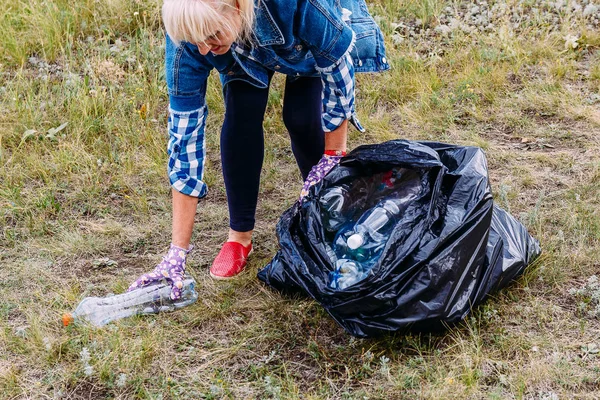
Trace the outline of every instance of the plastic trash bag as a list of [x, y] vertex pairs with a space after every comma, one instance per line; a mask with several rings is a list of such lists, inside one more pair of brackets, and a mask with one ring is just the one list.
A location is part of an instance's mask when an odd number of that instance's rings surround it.
[[[485, 155], [481, 149], [439, 143], [396, 140], [374, 145], [361, 146], [350, 153], [319, 183], [313, 187], [302, 204], [297, 203], [283, 214], [277, 226], [280, 249], [270, 263], [257, 274], [259, 279], [276, 290], [289, 293], [298, 292], [311, 296], [349, 333], [358, 337], [369, 337], [392, 331], [437, 331], [461, 320], [492, 292], [505, 286], [524, 271], [525, 267], [540, 254], [539, 244], [516, 219], [494, 204], [488, 178]], [[319, 194], [328, 188], [345, 184], [392, 169], [403, 168], [415, 170], [421, 178], [421, 195], [410, 204], [396, 224], [381, 254], [367, 278], [340, 291], [329, 287], [329, 276], [335, 267], [327, 253], [327, 233], [324, 229], [319, 204]]]

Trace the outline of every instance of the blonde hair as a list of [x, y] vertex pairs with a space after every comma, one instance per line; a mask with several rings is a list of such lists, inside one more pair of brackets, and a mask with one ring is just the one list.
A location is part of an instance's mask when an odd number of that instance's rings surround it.
[[[166, 31], [175, 44], [179, 45], [180, 40], [196, 44], [203, 42], [217, 31], [235, 32], [237, 39], [245, 40], [250, 37], [254, 20], [254, 0], [165, 0], [162, 7], [162, 16]], [[230, 18], [223, 17], [230, 11], [239, 12], [242, 22], [239, 31]]]

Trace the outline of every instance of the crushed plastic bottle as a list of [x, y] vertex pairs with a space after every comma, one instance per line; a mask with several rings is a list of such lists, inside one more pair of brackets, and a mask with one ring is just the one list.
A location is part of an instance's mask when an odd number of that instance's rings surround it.
[[175, 301], [170, 299], [171, 286], [163, 283], [152, 285], [121, 294], [102, 297], [88, 297], [82, 300], [73, 313], [63, 314], [63, 323], [66, 327], [74, 322], [85, 321], [99, 327], [103, 326], [112, 321], [139, 314], [153, 314], [178, 309], [197, 302], [198, 294], [195, 289], [196, 282], [190, 278], [184, 280], [181, 298]]
[[327, 232], [334, 234], [347, 223], [356, 221], [356, 211], [364, 208], [374, 186], [380, 183], [370, 178], [359, 178], [350, 183], [332, 187], [327, 189], [322, 192], [319, 198], [319, 203], [323, 226]]
[[346, 204], [348, 197], [348, 186], [344, 185], [342, 186], [335, 186], [323, 192], [319, 199], [323, 224], [325, 229], [330, 232], [335, 232], [344, 224], [349, 220], [348, 209]]
[[330, 273], [330, 282], [329, 286], [333, 289], [339, 290], [343, 290], [366, 278], [368, 274], [360, 263], [354, 260], [344, 259], [337, 260], [336, 270]]

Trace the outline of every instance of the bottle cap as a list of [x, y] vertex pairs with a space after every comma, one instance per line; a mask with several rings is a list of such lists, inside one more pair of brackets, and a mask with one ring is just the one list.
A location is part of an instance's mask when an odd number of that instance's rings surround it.
[[71, 313], [65, 313], [64, 315], [63, 313], [62, 320], [63, 324], [65, 327], [71, 324], [74, 320], [74, 319]]
[[353, 250], [357, 249], [361, 246], [362, 246], [364, 242], [364, 238], [358, 233], [354, 234], [348, 238], [347, 243], [349, 248]]

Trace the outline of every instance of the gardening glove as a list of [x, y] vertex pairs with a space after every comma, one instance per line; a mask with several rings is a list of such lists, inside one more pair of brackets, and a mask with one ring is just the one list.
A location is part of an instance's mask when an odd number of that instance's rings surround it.
[[129, 287], [128, 291], [130, 291], [143, 287], [158, 283], [164, 280], [170, 283], [172, 287], [170, 296], [172, 300], [178, 300], [181, 296], [185, 271], [185, 264], [188, 253], [193, 249], [192, 244], [187, 250], [171, 244], [169, 251], [163, 258], [162, 262], [158, 264], [154, 270], [141, 276]]
[[340, 160], [343, 156], [345, 152], [339, 152], [339, 155], [334, 155], [324, 154], [318, 163], [314, 166], [312, 168], [307, 177], [303, 185], [300, 196], [299, 200], [301, 201], [308, 193], [309, 188], [313, 185], [322, 180], [333, 167], [338, 164]]

